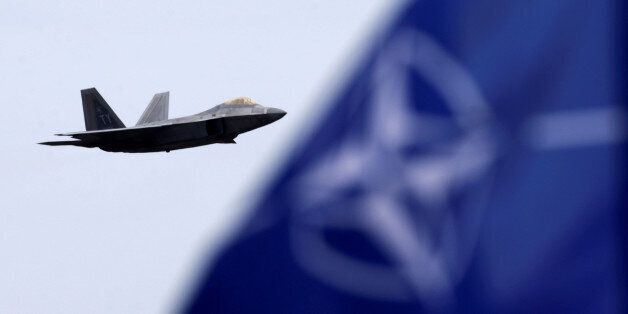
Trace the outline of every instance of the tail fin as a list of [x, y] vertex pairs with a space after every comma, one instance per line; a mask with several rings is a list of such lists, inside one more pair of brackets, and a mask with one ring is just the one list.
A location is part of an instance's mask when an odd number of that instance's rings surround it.
[[81, 95], [85, 121], [86, 131], [96, 130], [120, 128], [126, 127], [95, 88], [87, 89], [81, 90]]
[[155, 94], [151, 101], [143, 113], [136, 125], [141, 125], [153, 122], [166, 120], [168, 119], [169, 99], [169, 92]]

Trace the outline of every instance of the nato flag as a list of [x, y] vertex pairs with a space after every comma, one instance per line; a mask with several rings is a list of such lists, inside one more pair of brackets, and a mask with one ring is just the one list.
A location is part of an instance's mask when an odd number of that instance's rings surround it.
[[205, 272], [184, 310], [191, 313], [561, 313], [617, 313], [626, 311], [626, 208], [621, 205], [625, 184], [625, 96], [624, 11], [621, 0], [536, 0], [514, 1], [427, 0], [406, 2], [386, 30], [373, 40], [371, 50], [347, 82], [311, 135], [295, 150], [232, 241]]

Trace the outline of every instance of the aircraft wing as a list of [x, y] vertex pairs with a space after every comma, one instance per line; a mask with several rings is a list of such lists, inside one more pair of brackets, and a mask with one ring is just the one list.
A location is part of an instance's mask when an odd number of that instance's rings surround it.
[[[199, 120], [194, 121], [175, 123], [168, 123], [156, 125], [146, 125], [124, 128], [100, 130], [79, 132], [56, 134], [58, 136], [67, 136], [87, 142], [114, 141], [123, 141], [144, 140], [152, 138], [167, 137], [177, 134], [195, 134], [200, 137], [207, 136], [208, 130], [206, 124], [208, 120]], [[214, 130], [219, 133], [222, 129], [222, 118], [211, 119]]]
[[164, 128], [170, 125], [168, 124], [164, 125], [148, 126], [133, 127], [113, 129], [90, 131], [78, 132], [54, 134], [58, 136], [67, 136], [84, 141], [113, 140], [131, 139], [135, 137], [140, 138], [151, 133], [158, 132], [160, 128]]

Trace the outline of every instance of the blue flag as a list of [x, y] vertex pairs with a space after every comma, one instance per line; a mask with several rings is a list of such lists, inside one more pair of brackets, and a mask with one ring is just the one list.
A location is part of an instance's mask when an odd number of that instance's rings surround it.
[[625, 185], [625, 90], [621, 0], [540, 1], [439, 0], [407, 2], [383, 34], [374, 40], [371, 50], [307, 140], [291, 156], [232, 243], [209, 266], [185, 311], [193, 313], [555, 313], [617, 313], [626, 311], [626, 216], [622, 198]]

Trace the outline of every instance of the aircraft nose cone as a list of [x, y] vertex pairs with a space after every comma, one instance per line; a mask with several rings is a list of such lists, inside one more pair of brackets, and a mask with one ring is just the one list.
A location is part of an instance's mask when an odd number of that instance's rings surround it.
[[275, 108], [267, 108], [266, 115], [272, 119], [272, 121], [276, 121], [280, 119], [287, 114], [287, 112], [283, 110]]

